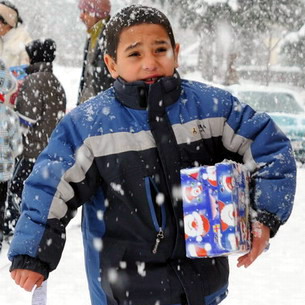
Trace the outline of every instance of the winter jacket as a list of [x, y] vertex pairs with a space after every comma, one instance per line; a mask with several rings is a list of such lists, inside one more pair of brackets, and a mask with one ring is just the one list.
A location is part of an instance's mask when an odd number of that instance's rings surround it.
[[[180, 183], [180, 169], [201, 165], [210, 165], [221, 161], [225, 158], [245, 163], [252, 172], [253, 190], [252, 198], [257, 220], [269, 226], [273, 236], [290, 215], [295, 191], [296, 166], [289, 141], [267, 114], [259, 114], [247, 105], [241, 103], [229, 93], [197, 82], [181, 80], [176, 77], [165, 77], [149, 87], [142, 82], [126, 83], [119, 79], [115, 81], [114, 87], [78, 107], [65, 116], [53, 133], [48, 146], [39, 157], [32, 173], [25, 183], [23, 208], [9, 252], [9, 258], [13, 261], [11, 269], [24, 268], [35, 270], [47, 276], [58, 265], [65, 241], [65, 227], [79, 206], [83, 204], [83, 219], [82, 223], [87, 273], [92, 303], [96, 305], [107, 304], [162, 305], [182, 304], [181, 295], [185, 294], [188, 305], [207, 305], [218, 304], [226, 295], [229, 271], [227, 258], [188, 259], [185, 255], [182, 209], [179, 189]], [[153, 254], [160, 233], [164, 235]]]
[[22, 139], [18, 116], [14, 112], [14, 111], [3, 104], [0, 103], [0, 182], [4, 182], [9, 180], [12, 178], [15, 158], [22, 152]]
[[21, 125], [28, 130], [24, 138], [24, 147], [23, 156], [26, 158], [37, 158], [38, 154], [46, 147], [50, 135], [57, 123], [65, 113], [66, 105], [66, 98], [64, 89], [52, 71], [52, 64], [41, 62], [30, 65], [27, 69], [28, 76], [26, 77], [18, 94], [16, 105], [16, 111], [20, 119]]
[[103, 59], [104, 54], [105, 25], [103, 24], [108, 22], [109, 18], [103, 20], [103, 23], [100, 24], [102, 27], [98, 40], [93, 50], [89, 53], [91, 38], [88, 39], [85, 46], [84, 53], [83, 65], [80, 84], [79, 91], [78, 101], [78, 105], [90, 98], [95, 96], [101, 91], [108, 89], [112, 85], [113, 81], [112, 77], [110, 75]]
[[25, 49], [25, 45], [31, 41], [32, 39], [26, 30], [23, 26], [18, 26], [17, 28], [13, 28], [9, 31], [3, 36], [0, 36], [0, 57], [5, 63], [7, 67], [18, 66], [26, 64], [29, 64], [29, 58], [27, 54]]

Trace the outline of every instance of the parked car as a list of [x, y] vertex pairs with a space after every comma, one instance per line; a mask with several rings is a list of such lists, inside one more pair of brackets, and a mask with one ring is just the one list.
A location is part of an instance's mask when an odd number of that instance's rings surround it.
[[270, 87], [247, 85], [233, 85], [226, 88], [229, 91], [241, 101], [247, 103], [257, 111], [260, 112], [264, 112], [268, 113], [284, 133], [290, 138], [295, 154], [296, 159], [305, 164], [305, 110], [297, 93], [292, 90]]

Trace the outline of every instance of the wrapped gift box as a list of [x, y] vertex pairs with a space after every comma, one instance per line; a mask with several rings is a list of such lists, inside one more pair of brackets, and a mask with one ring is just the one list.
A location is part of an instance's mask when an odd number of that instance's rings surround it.
[[183, 203], [184, 221], [184, 225], [186, 248], [186, 254], [188, 258], [210, 257], [226, 255], [234, 253], [247, 253], [250, 248], [249, 198], [249, 174], [244, 165], [229, 161], [225, 161], [211, 166], [207, 166], [181, 170], [181, 182]]

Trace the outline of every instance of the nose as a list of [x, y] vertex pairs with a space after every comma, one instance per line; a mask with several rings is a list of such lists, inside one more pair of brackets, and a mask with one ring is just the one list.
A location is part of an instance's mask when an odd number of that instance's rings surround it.
[[157, 62], [154, 56], [152, 55], [154, 54], [148, 54], [143, 58], [142, 67], [143, 69], [147, 71], [152, 71], [156, 70], [157, 66]]
[[79, 17], [83, 22], [85, 19], [85, 12], [83, 11], [81, 11]]

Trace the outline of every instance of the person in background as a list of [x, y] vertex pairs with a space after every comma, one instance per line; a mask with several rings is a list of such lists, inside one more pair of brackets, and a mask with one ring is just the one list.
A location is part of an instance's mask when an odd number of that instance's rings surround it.
[[82, 71], [77, 105], [80, 104], [92, 97], [97, 95], [100, 91], [108, 89], [112, 85], [113, 81], [108, 71], [103, 59], [104, 49], [104, 40], [105, 26], [110, 18], [111, 5], [110, 0], [80, 0], [78, 6], [80, 10], [80, 18], [87, 28], [88, 38], [85, 46]]
[[7, 68], [17, 66], [25, 65], [29, 64], [29, 58], [27, 53], [25, 49], [25, 45], [31, 41], [32, 39], [26, 29], [20, 24], [24, 23], [19, 15], [18, 9], [9, 1], [0, 1], [0, 57], [6, 64]]
[[9, 70], [7, 70], [6, 66], [3, 60], [0, 57], [0, 71], [1, 75], [0, 92], [0, 103], [2, 103], [9, 107], [14, 108], [15, 101], [17, 96], [19, 86], [17, 81]]
[[[9, 179], [10, 180], [12, 178], [14, 167], [15, 159], [22, 151], [22, 137], [18, 117], [13, 110], [2, 103], [0, 103], [0, 252], [2, 248], [4, 226], [5, 210], [5, 204]], [[12, 94], [17, 86], [14, 84], [15, 80], [5, 68], [4, 64], [0, 60], [0, 90], [5, 94]]]
[[13, 178], [9, 186], [8, 197], [8, 206], [9, 216], [6, 220], [5, 227], [5, 234], [11, 235], [19, 215], [19, 206], [24, 182], [31, 172], [37, 157], [45, 147], [53, 130], [60, 119], [64, 116], [66, 108], [66, 97], [64, 89], [60, 82], [53, 73], [53, 67], [52, 63], [55, 58], [56, 45], [53, 39], [46, 39], [44, 40], [35, 40], [26, 45], [26, 51], [30, 59], [30, 64], [26, 70], [28, 75], [24, 80], [18, 95], [15, 108], [20, 120], [21, 126], [23, 133], [23, 142], [24, 150], [16, 166]]
[[160, 11], [150, 7], [133, 5], [123, 9], [114, 16], [107, 25], [105, 62], [115, 81], [114, 86], [69, 112], [57, 126], [47, 147], [39, 157], [30, 177], [26, 181], [22, 205], [22, 211], [8, 255], [12, 263], [10, 270], [12, 278], [19, 285], [29, 291], [40, 284], [58, 264], [64, 247], [66, 236], [65, 228], [74, 215], [78, 207], [82, 206], [82, 225], [87, 273], [92, 305], [116, 304], [153, 305], [217, 305], [228, 295], [229, 262], [227, 257], [190, 259], [186, 257], [181, 192], [180, 169], [206, 165], [213, 165], [226, 159], [243, 163], [251, 172], [251, 205], [254, 219], [259, 225], [259, 230], [252, 233], [252, 246], [250, 252], [238, 258], [238, 266], [250, 266], [263, 252], [280, 227], [287, 221], [292, 209], [296, 184], [296, 166], [290, 141], [266, 113], [257, 113], [249, 105], [242, 103], [228, 92], [200, 82], [181, 79], [177, 71], [179, 48], [168, 18]]

